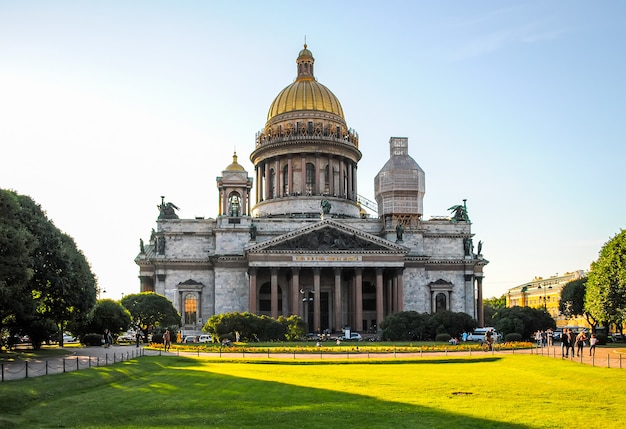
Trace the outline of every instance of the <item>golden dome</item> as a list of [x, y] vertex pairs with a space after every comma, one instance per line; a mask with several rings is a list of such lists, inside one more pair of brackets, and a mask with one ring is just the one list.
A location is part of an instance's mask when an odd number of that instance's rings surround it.
[[237, 162], [237, 158], [236, 151], [233, 156], [233, 162], [223, 171], [245, 171], [245, 169]]
[[284, 113], [303, 110], [328, 112], [339, 116], [345, 121], [342, 107], [338, 99], [328, 88], [316, 81], [313, 72], [314, 59], [311, 52], [305, 43], [303, 51], [301, 50], [297, 59], [297, 69], [298, 73], [295, 81], [281, 91], [272, 103], [269, 110], [267, 119], [270, 120], [276, 116]]

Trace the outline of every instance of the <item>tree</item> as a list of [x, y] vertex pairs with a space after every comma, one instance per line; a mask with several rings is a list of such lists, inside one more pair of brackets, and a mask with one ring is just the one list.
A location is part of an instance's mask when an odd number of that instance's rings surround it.
[[165, 329], [166, 327], [173, 326], [179, 327], [181, 324], [181, 316], [174, 307], [171, 301], [164, 297], [153, 292], [142, 292], [144, 293], [133, 294], [124, 296], [120, 302], [130, 313], [132, 324], [145, 332], [150, 332], [155, 328]]
[[3, 338], [7, 338], [9, 327], [14, 326], [17, 315], [32, 312], [32, 297], [30, 293], [28, 282], [33, 277], [33, 272], [30, 255], [36, 244], [36, 239], [18, 220], [20, 209], [17, 193], [0, 189], [0, 331], [4, 332]]
[[585, 304], [585, 311], [602, 324], [606, 325], [613, 323], [621, 327], [626, 315], [626, 230], [623, 230], [606, 243], [601, 250], [598, 260], [592, 263], [586, 287]]
[[432, 339], [436, 338], [437, 334], [445, 333], [450, 335], [451, 337], [460, 338], [463, 332], [471, 332], [476, 326], [476, 322], [472, 317], [465, 313], [461, 312], [444, 311], [440, 311], [430, 315], [426, 324], [428, 337]]
[[61, 232], [46, 216], [42, 209], [28, 196], [18, 196], [21, 208], [19, 216], [20, 220], [37, 239], [37, 244], [31, 254], [31, 261], [34, 272], [29, 284], [35, 304], [35, 312], [40, 319], [48, 318], [58, 326], [59, 344], [63, 345], [63, 333], [68, 322], [89, 311], [96, 301], [97, 287], [96, 280], [86, 259], [71, 237]]
[[412, 311], [404, 311], [391, 314], [384, 318], [380, 325], [382, 331], [382, 339], [390, 341], [407, 341], [420, 339], [420, 335], [424, 330], [424, 316], [418, 312]]
[[84, 255], [78, 250], [72, 238], [60, 231], [46, 216], [42, 209], [30, 197], [19, 195], [12, 191], [0, 190], [0, 328], [30, 335], [34, 347], [38, 348], [41, 344], [40, 340], [49, 340], [50, 321], [56, 326], [61, 344], [63, 331], [68, 322], [87, 312], [94, 305], [97, 290], [95, 278]]
[[501, 297], [497, 298], [495, 297], [488, 299], [483, 300], [483, 308], [484, 314], [485, 326], [489, 326], [493, 325], [493, 319], [499, 310], [506, 307], [506, 296], [502, 295]]
[[131, 324], [131, 315], [129, 311], [118, 302], [111, 299], [102, 299], [97, 301], [96, 305], [89, 312], [85, 321], [72, 330], [73, 334], [103, 333], [106, 328], [115, 335], [128, 330]]
[[569, 282], [562, 288], [559, 303], [559, 312], [568, 318], [574, 318], [578, 316], [584, 316], [592, 329], [596, 327], [599, 322], [585, 310], [585, 302], [587, 277], [583, 277]]
[[521, 335], [523, 339], [528, 339], [533, 337], [534, 332], [540, 330], [555, 329], [556, 325], [555, 321], [545, 309], [541, 309], [526, 307], [515, 306], [513, 307], [500, 309], [493, 319], [496, 330], [505, 336], [510, 333], [517, 333]]

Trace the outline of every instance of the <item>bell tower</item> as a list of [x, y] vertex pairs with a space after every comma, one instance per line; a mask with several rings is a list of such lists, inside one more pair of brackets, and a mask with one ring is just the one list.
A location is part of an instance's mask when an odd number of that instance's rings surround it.
[[246, 216], [250, 216], [250, 195], [252, 187], [253, 179], [249, 177], [247, 172], [237, 161], [236, 151], [233, 155], [233, 162], [222, 172], [222, 176], [218, 176], [216, 179], [219, 192], [219, 199], [218, 216], [239, 217]]

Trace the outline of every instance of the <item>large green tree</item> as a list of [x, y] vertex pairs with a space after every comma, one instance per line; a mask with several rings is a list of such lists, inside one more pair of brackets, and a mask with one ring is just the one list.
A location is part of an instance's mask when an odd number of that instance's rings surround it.
[[598, 260], [592, 263], [586, 287], [585, 306], [585, 311], [602, 324], [607, 325], [612, 323], [621, 328], [626, 315], [626, 230], [622, 230], [604, 245], [600, 252]]
[[[13, 314], [3, 320], [3, 324], [11, 323], [11, 329], [30, 335], [34, 347], [38, 348], [43, 340], [49, 339], [49, 331], [57, 331], [62, 345], [62, 333], [68, 322], [87, 312], [95, 303], [97, 288], [96, 280], [85, 257], [76, 246], [72, 238], [60, 231], [46, 215], [42, 208], [29, 197], [18, 194], [12, 191], [2, 191], [3, 211], [2, 220], [5, 240], [12, 236], [18, 238], [17, 242], [25, 245], [28, 252], [18, 251], [12, 255], [12, 261], [1, 255], [7, 265], [2, 269], [14, 273], [13, 277], [4, 275], [2, 287], [9, 292], [3, 296], [20, 296], [10, 304]], [[26, 268], [26, 285], [15, 273], [23, 272]], [[0, 252], [9, 254], [9, 249], [3, 248]], [[56, 329], [50, 329], [51, 324], [56, 325]]]
[[121, 303], [131, 313], [132, 324], [145, 332], [151, 332], [153, 328], [159, 328], [163, 329], [167, 327], [180, 326], [181, 322], [181, 316], [174, 307], [171, 301], [161, 295], [151, 292], [145, 292], [141, 293], [127, 295], [122, 298]]
[[82, 335], [90, 333], [103, 333], [106, 328], [115, 335], [128, 330], [131, 324], [131, 317], [130, 313], [120, 302], [109, 299], [100, 299], [89, 312], [84, 321], [71, 329], [72, 333]]
[[597, 326], [598, 322], [592, 315], [587, 312], [585, 308], [586, 286], [588, 278], [584, 277], [569, 282], [562, 288], [559, 303], [559, 312], [569, 319], [581, 316], [585, 317], [592, 329]]
[[20, 209], [18, 197], [14, 192], [0, 189], [0, 332], [4, 333], [0, 338], [7, 339], [11, 327], [15, 327], [15, 321], [18, 315], [31, 312], [32, 308], [32, 299], [28, 282], [32, 278], [33, 272], [30, 255], [36, 244], [36, 238], [18, 220]]

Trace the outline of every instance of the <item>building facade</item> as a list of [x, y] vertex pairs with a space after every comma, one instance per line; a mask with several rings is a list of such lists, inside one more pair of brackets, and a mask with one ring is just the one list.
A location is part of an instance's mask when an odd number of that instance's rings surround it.
[[560, 276], [557, 274], [548, 278], [536, 277], [531, 281], [525, 283], [508, 290], [506, 296], [506, 303], [507, 307], [519, 306], [523, 307], [544, 308], [557, 322], [557, 326], [565, 326], [574, 323], [584, 323], [579, 326], [585, 326], [587, 321], [577, 319], [573, 320], [569, 320], [559, 312], [559, 304], [563, 287], [570, 282], [585, 277], [586, 273], [582, 270], [571, 272], [567, 272]]
[[[361, 158], [358, 133], [347, 125], [340, 102], [331, 91], [315, 79], [313, 54], [305, 45], [298, 55], [295, 81], [282, 90], [270, 105], [265, 126], [256, 136], [254, 149], [249, 156], [255, 169], [251, 175], [239, 164], [237, 154], [215, 182], [220, 193], [216, 218], [179, 219], [176, 206], [162, 199], [155, 229], [135, 260], [139, 267], [140, 291], [153, 291], [170, 299], [181, 313], [184, 331], [198, 332], [211, 315], [228, 312], [245, 311], [273, 317], [299, 315], [306, 321], [309, 331], [339, 331], [347, 327], [356, 331], [375, 330], [386, 315], [405, 310], [429, 313], [444, 310], [467, 313], [482, 323], [482, 288], [483, 268], [488, 262], [481, 254], [482, 242], [475, 249], [470, 221], [465, 201], [450, 208], [451, 215], [424, 220], [422, 216], [426, 174], [408, 153], [408, 138], [391, 137], [389, 158], [375, 177], [375, 204], [358, 195], [358, 163]], [[377, 216], [373, 218], [367, 214], [364, 205], [375, 208]]]

